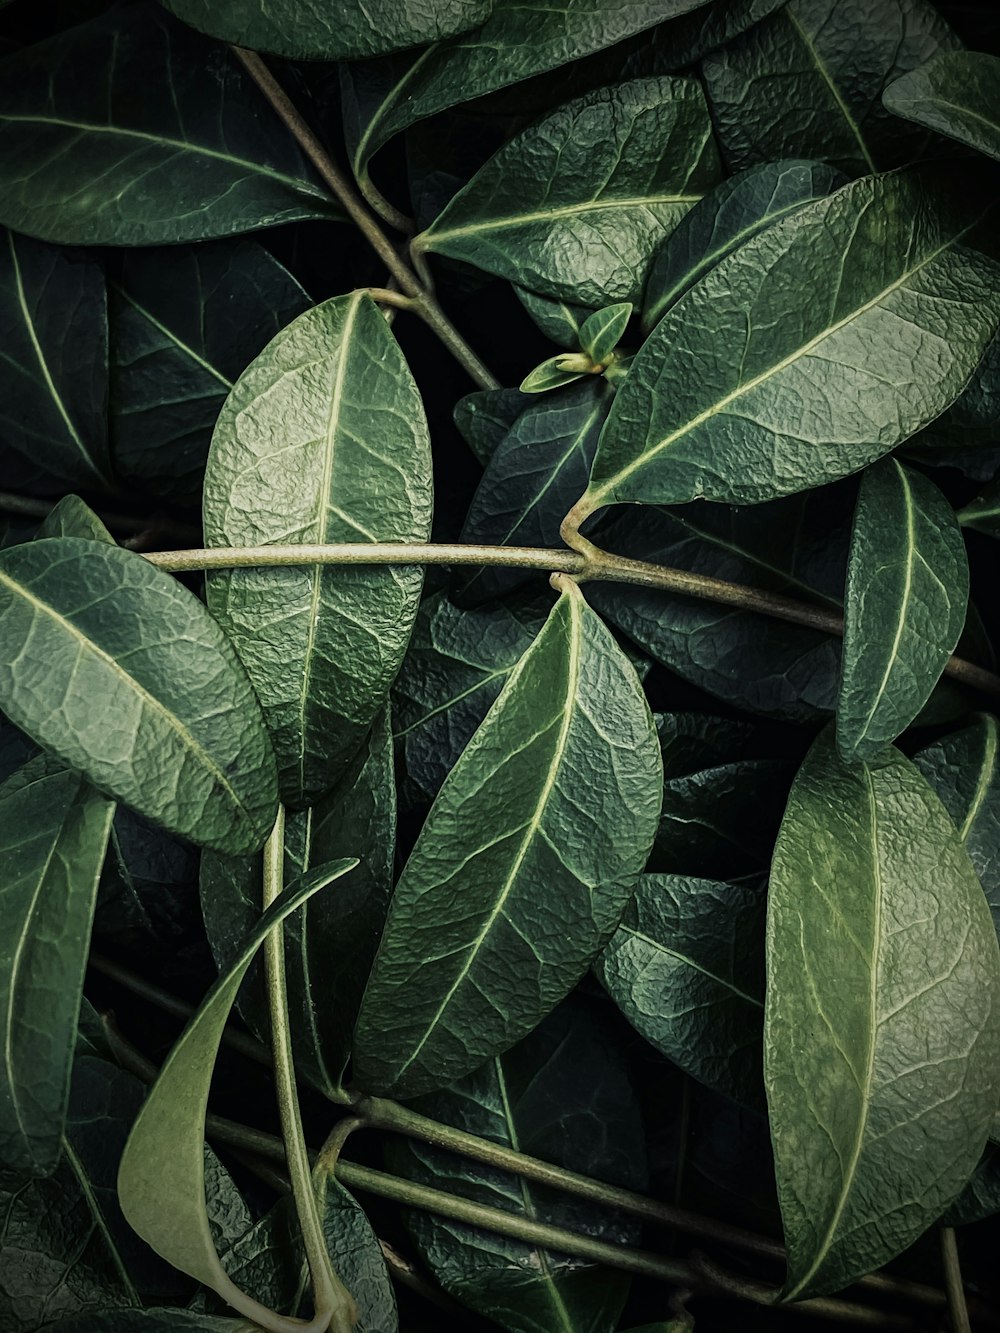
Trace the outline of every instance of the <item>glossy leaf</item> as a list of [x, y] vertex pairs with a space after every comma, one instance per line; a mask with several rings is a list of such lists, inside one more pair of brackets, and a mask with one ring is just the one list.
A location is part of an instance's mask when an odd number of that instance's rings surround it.
[[80, 537], [116, 545], [115, 539], [100, 518], [77, 496], [71, 494], [64, 497], [56, 503], [39, 526], [36, 536], [39, 539], [61, 537]]
[[323, 873], [289, 886], [264, 914], [227, 971], [220, 976], [168, 1056], [135, 1122], [121, 1159], [118, 1177], [118, 1196], [125, 1218], [140, 1237], [172, 1265], [225, 1297], [234, 1289], [220, 1265], [205, 1206], [204, 1130], [210, 1086], [218, 1049], [236, 993], [256, 953], [270, 931], [311, 896], [357, 865], [355, 860], [330, 864]]
[[520, 384], [519, 389], [521, 393], [530, 394], [545, 392], [562, 387], [579, 380], [589, 372], [579, 369], [573, 370], [564, 368], [568, 364], [574, 364], [574, 360], [563, 353], [542, 362], [531, 371]]
[[75, 773], [47, 775], [0, 799], [0, 863], [5, 868], [0, 894], [5, 928], [0, 952], [0, 1020], [5, 1034], [3, 1076], [0, 1080], [0, 1168], [8, 1180], [50, 1175], [59, 1160], [78, 1015], [99, 878], [115, 806]]
[[[558, 545], [560, 520], [586, 484], [613, 396], [603, 379], [587, 376], [585, 382], [529, 404], [494, 451], [471, 502], [461, 534], [462, 542], [503, 545], [551, 547]], [[479, 600], [496, 596], [531, 579], [531, 572], [484, 567], [465, 576], [459, 585], [463, 598]]]
[[229, 235], [309, 217], [337, 217], [337, 209], [293, 141], [233, 55], [193, 33], [148, 0], [114, 8], [96, 19], [24, 49], [0, 62], [0, 222], [33, 236], [63, 244], [114, 245], [157, 245]]
[[[61, 760], [84, 773], [95, 786], [191, 841], [231, 852], [257, 850], [273, 823], [276, 805], [274, 761], [257, 702], [233, 652], [216, 624], [189, 590], [135, 554], [90, 539], [58, 537], [0, 551], [0, 705], [13, 722]], [[183, 771], [182, 786], [163, 777]]]
[[600, 365], [609, 361], [626, 330], [633, 308], [629, 301], [604, 307], [594, 312], [581, 324], [579, 337], [581, 349], [588, 354], [595, 365]]
[[549, 296], [583, 304], [604, 305], [612, 301], [638, 299], [655, 246], [718, 178], [720, 170], [708, 113], [699, 83], [692, 79], [629, 80], [615, 88], [598, 90], [559, 108], [501, 148], [413, 244], [420, 251], [450, 256]]
[[251, 240], [201, 244], [195, 247], [127, 253], [110, 286], [112, 333], [112, 392], [110, 429], [115, 470], [123, 485], [182, 501], [200, 500], [203, 472], [214, 425], [224, 402], [237, 378], [275, 335], [311, 304], [297, 281], [265, 249]]
[[515, 292], [524, 307], [539, 328], [550, 340], [567, 349], [574, 350], [579, 347], [580, 328], [591, 312], [587, 307], [540, 295], [523, 287], [515, 286]]
[[656, 252], [646, 285], [642, 319], [645, 330], [653, 328], [661, 316], [717, 263], [760, 232], [806, 204], [825, 197], [845, 182], [842, 174], [824, 164], [799, 160], [784, 160], [749, 169], [721, 183], [689, 211]]
[[763, 974], [765, 894], [761, 885], [728, 884], [703, 878], [645, 874], [615, 934], [595, 965], [596, 974], [627, 1019], [643, 1037], [687, 1073], [717, 1091], [756, 1108], [763, 1106], [762, 1053], [764, 978]]
[[567, 583], [542, 632], [511, 675], [500, 697], [444, 783], [397, 885], [355, 1033], [355, 1078], [365, 1090], [409, 1096], [446, 1084], [514, 1044], [562, 999], [585, 971], [617, 924], [651, 844], [659, 808], [662, 769], [649, 711], [632, 667], [573, 583]]
[[[344, 875], [333, 892], [313, 897], [284, 927], [287, 993], [297, 1070], [326, 1095], [338, 1095], [350, 1047], [350, 1039], [368, 972], [376, 951], [392, 888], [396, 824], [396, 804], [391, 737], [387, 715], [382, 716], [336, 789], [307, 810], [287, 815], [285, 833], [285, 881], [292, 882], [346, 856], [358, 857], [359, 865]], [[259, 916], [262, 897], [261, 858], [235, 859], [204, 853], [201, 862], [201, 903], [206, 932], [220, 972], [229, 966]], [[237, 1003], [241, 1014], [261, 1040], [268, 1040], [269, 1022], [262, 975], [255, 973]]]
[[[208, 545], [401, 541], [425, 541], [430, 534], [431, 470], [428, 432], [419, 394], [400, 350], [373, 300], [358, 293], [324, 303], [298, 318], [270, 344], [239, 380], [216, 425], [205, 481], [204, 522]], [[261, 701], [275, 744], [284, 799], [294, 805], [309, 803], [335, 784], [363, 741], [401, 663], [420, 595], [422, 572], [419, 568], [357, 566], [234, 570], [210, 576], [207, 604], [233, 641]]]
[[978, 880], [946, 810], [918, 771], [894, 749], [876, 766], [860, 761], [848, 767], [838, 758], [829, 729], [816, 742], [796, 779], [775, 853], [768, 900], [765, 1074], [788, 1264], [785, 1299], [839, 1289], [896, 1255], [925, 1230], [958, 1194], [978, 1162], [996, 1106], [996, 1070], [1000, 1047], [1000, 961], [997, 939]]
[[[633, 1189], [645, 1186], [644, 1136], [626, 1065], [610, 1037], [582, 1007], [566, 1005], [551, 1015], [529, 1038], [449, 1089], [421, 1099], [417, 1109], [433, 1118], [521, 1152]], [[465, 1305], [515, 1333], [535, 1333], [556, 1328], [569, 1333], [612, 1333], [629, 1287], [627, 1276], [423, 1212], [409, 1211], [405, 1220], [421, 1257], [439, 1283]], [[392, 1146], [390, 1166], [405, 1177], [510, 1213], [626, 1244], [638, 1241], [639, 1227], [634, 1221], [510, 1175], [409, 1141]]]
[[902, 166], [924, 155], [929, 137], [889, 115], [880, 103], [885, 85], [940, 53], [961, 45], [929, 0], [790, 0], [789, 4], [704, 62], [703, 71], [723, 154], [733, 171], [782, 157], [822, 158], [855, 176]]
[[484, 469], [490, 458], [521, 412], [529, 406], [519, 389], [496, 389], [476, 392], [461, 398], [455, 406], [453, 414], [455, 425]]
[[298, 60], [335, 60], [366, 58], [409, 47], [425, 45], [472, 29], [490, 17], [492, 0], [436, 0], [432, 6], [415, 6], [407, 0], [384, 0], [374, 12], [361, 0], [306, 0], [277, 0], [264, 6], [252, 0], [165, 0], [167, 8], [186, 22], [221, 41]]
[[890, 458], [870, 469], [862, 480], [852, 535], [845, 604], [845, 629], [840, 690], [837, 708], [837, 744], [843, 759], [873, 759], [885, 744], [903, 732], [925, 705], [962, 633], [967, 613], [969, 579], [968, 562], [962, 536], [950, 505], [933, 483]]
[[596, 460], [584, 508], [626, 501], [677, 505], [698, 497], [751, 504], [822, 484], [865, 467], [921, 428], [954, 400], [970, 378], [1000, 321], [1000, 287], [994, 262], [963, 247], [975, 218], [952, 216], [911, 174], [863, 178], [764, 231], [716, 266], [665, 315], [639, 352], [615, 400]]
[[937, 55], [919, 68], [905, 74], [886, 89], [883, 96], [885, 108], [897, 116], [947, 136], [994, 158], [1000, 159], [1000, 60], [997, 56], [975, 51], [954, 51]]
[[109, 486], [110, 469], [105, 418], [108, 368], [108, 344], [105, 277], [98, 264], [0, 228], [0, 459], [5, 484], [11, 488], [30, 487], [57, 492], [69, 486], [101, 488]]

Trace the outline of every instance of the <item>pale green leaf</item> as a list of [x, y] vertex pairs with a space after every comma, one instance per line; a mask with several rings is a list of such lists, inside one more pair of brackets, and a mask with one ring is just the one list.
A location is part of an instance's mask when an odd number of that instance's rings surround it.
[[884, 91], [884, 106], [895, 115], [945, 135], [994, 158], [1000, 158], [1000, 57], [970, 50], [942, 54], [897, 80]]
[[605, 307], [592, 313], [580, 327], [579, 337], [581, 349], [588, 354], [595, 365], [600, 366], [609, 360], [626, 330], [633, 309], [632, 302], [622, 302]]
[[524, 378], [519, 387], [521, 393], [532, 394], [547, 392], [578, 380], [587, 372], [580, 370], [568, 370], [563, 368], [565, 353], [561, 353], [540, 363]]

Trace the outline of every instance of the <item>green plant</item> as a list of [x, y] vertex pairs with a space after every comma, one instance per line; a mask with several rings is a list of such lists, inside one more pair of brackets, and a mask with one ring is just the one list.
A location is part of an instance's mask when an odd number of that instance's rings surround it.
[[992, 1327], [988, 1299], [966, 1300], [955, 1229], [1000, 1213], [1000, 829], [993, 599], [1000, 517], [1000, 64], [990, 17], [941, 0], [683, 0], [401, 3], [0, 0], [0, 437], [6, 521], [0, 553], [0, 994], [5, 1036], [0, 1102], [0, 1322], [14, 1333], [228, 1333], [501, 1326], [517, 1333], [637, 1333], [826, 1319], [846, 1328]]

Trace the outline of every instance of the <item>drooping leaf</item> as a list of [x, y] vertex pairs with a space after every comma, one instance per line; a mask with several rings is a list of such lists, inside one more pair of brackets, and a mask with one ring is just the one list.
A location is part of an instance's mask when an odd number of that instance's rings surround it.
[[352, 166], [362, 189], [370, 192], [367, 167], [372, 157], [390, 138], [418, 121], [457, 104], [541, 74], [620, 42], [670, 17], [699, 8], [706, 0], [631, 0], [626, 4], [586, 0], [528, 0], [494, 0], [492, 17], [473, 35], [436, 44], [413, 56], [348, 66], [344, 70], [344, 120]]
[[41, 489], [50, 494], [72, 486], [103, 488], [110, 486], [106, 417], [108, 346], [105, 276], [98, 264], [0, 228], [0, 462], [6, 487]]
[[789, 4], [704, 62], [703, 72], [723, 153], [732, 170], [784, 157], [822, 158], [855, 176], [909, 164], [924, 154], [929, 137], [888, 114], [879, 100], [888, 83], [940, 53], [961, 45], [929, 0], [790, 0]]
[[930, 53], [934, 57], [895, 81], [883, 93], [884, 107], [896, 116], [945, 135], [994, 158], [1000, 159], [1000, 60], [997, 56], [975, 51], [951, 51], [942, 54]]
[[[611, 1038], [582, 1006], [567, 1004], [548, 1017], [526, 1040], [450, 1088], [421, 1099], [417, 1109], [433, 1118], [524, 1153], [634, 1189], [645, 1187], [644, 1135], [626, 1067]], [[628, 1290], [627, 1276], [426, 1213], [409, 1211], [405, 1220], [421, 1256], [438, 1282], [463, 1304], [516, 1333], [532, 1333], [557, 1328], [563, 1333], [612, 1333]], [[390, 1166], [405, 1177], [510, 1213], [626, 1244], [637, 1241], [639, 1229], [634, 1221], [502, 1172], [409, 1141], [392, 1144]]]
[[57, 537], [80, 537], [116, 545], [114, 538], [98, 515], [78, 496], [70, 494], [65, 496], [56, 503], [39, 526], [36, 535], [38, 539]]
[[273, 0], [266, 7], [254, 0], [165, 0], [166, 7], [186, 22], [221, 41], [298, 60], [364, 59], [413, 46], [421, 46], [470, 30], [485, 21], [490, 15], [493, 0], [436, 0], [432, 6], [414, 6], [407, 0], [383, 0], [374, 11], [361, 0]]
[[518, 389], [485, 390], [466, 395], [456, 403], [453, 415], [456, 426], [481, 465], [485, 468], [490, 458], [521, 412], [530, 406]]
[[115, 806], [74, 772], [43, 777], [0, 799], [0, 863], [4, 867], [0, 893], [4, 928], [0, 953], [0, 1019], [4, 1033], [3, 1075], [0, 1079], [0, 1172], [7, 1181], [50, 1175], [58, 1162], [68, 1098], [74, 1043], [98, 883]]
[[[288, 1003], [297, 1069], [326, 1095], [338, 1094], [360, 1000], [385, 918], [393, 880], [396, 818], [391, 736], [387, 714], [378, 718], [372, 733], [334, 791], [306, 810], [287, 815], [285, 833], [285, 882], [315, 873], [324, 865], [350, 855], [359, 859], [357, 867], [343, 876], [333, 892], [313, 897], [284, 927]], [[205, 927], [217, 966], [223, 972], [235, 957], [259, 915], [263, 895], [260, 858], [233, 859], [204, 852], [201, 863], [201, 903]], [[263, 1041], [268, 1039], [269, 1023], [262, 976], [257, 974], [236, 1003], [249, 1026]]]
[[[463, 542], [501, 545], [550, 547], [558, 545], [560, 520], [587, 483], [601, 432], [611, 404], [612, 394], [604, 380], [589, 376], [581, 383], [531, 403], [522, 411], [492, 455], [470, 505], [461, 536]], [[468, 572], [459, 585], [463, 599], [480, 600], [497, 596], [531, 579], [533, 572], [485, 567]]]
[[660, 78], [630, 81], [580, 97], [555, 111], [505, 145], [452, 200], [441, 215], [413, 242], [418, 250], [457, 258], [548, 296], [594, 306], [639, 298], [654, 249], [696, 200], [719, 179], [719, 165], [709, 117], [699, 83], [693, 79]]
[[228, 393], [241, 373], [283, 327], [308, 307], [309, 299], [294, 278], [262, 247], [249, 239], [205, 244], [192, 247], [127, 253], [109, 288], [112, 337], [111, 441], [115, 470], [123, 485], [182, 501], [200, 499], [202, 475], [214, 425]]
[[704, 878], [644, 874], [616, 932], [595, 965], [597, 975], [627, 1019], [642, 1036], [687, 1073], [717, 1091], [759, 1109], [763, 1104], [762, 1055], [765, 894], [761, 885], [724, 883]]
[[[278, 335], [237, 382], [216, 425], [205, 481], [204, 522], [209, 546], [427, 540], [431, 516], [431, 465], [427, 426], [418, 390], [390, 329], [370, 297], [357, 293], [316, 306]], [[225, 626], [259, 696], [274, 740], [284, 798], [293, 806], [310, 802], [333, 786], [359, 748], [399, 669], [419, 600], [423, 572], [417, 567], [315, 566], [226, 571], [210, 576], [207, 594], [210, 611]]]
[[[84, 773], [96, 787], [192, 841], [232, 853], [257, 850], [273, 823], [276, 803], [274, 760], [258, 705], [243, 671], [219, 627], [189, 591], [136, 554], [86, 538], [56, 538], [0, 551], [0, 706], [13, 722], [61, 760]], [[181, 787], [163, 776], [184, 772]]]
[[906, 729], [927, 701], [961, 635], [966, 619], [969, 584], [968, 562], [961, 532], [950, 505], [932, 481], [888, 458], [866, 472], [861, 484], [852, 535], [845, 602], [845, 628], [836, 733], [838, 748], [844, 760], [874, 758], [886, 742], [892, 741]]
[[659, 809], [663, 772], [649, 711], [632, 667], [575, 585], [567, 581], [545, 627], [512, 674], [493, 708], [444, 783], [397, 885], [357, 1024], [354, 1071], [359, 1087], [408, 1097], [448, 1083], [515, 1043], [561, 1000], [585, 971], [615, 927], [649, 851]]
[[715, 265], [756, 234], [806, 204], [825, 197], [845, 183], [842, 174], [824, 164], [799, 160], [784, 160], [749, 169], [721, 183], [689, 211], [656, 252], [647, 281], [642, 317], [645, 330], [653, 328], [661, 316], [691, 287]]
[[61, 244], [158, 245], [236, 234], [298, 219], [338, 217], [338, 210], [292, 139], [232, 54], [192, 32], [148, 0], [114, 7], [93, 21], [26, 48], [0, 62], [0, 221], [16, 230]]
[[123, 1213], [131, 1226], [153, 1249], [175, 1267], [226, 1297], [234, 1289], [220, 1264], [206, 1209], [204, 1131], [211, 1079], [221, 1038], [240, 984], [265, 937], [306, 900], [355, 866], [357, 861], [346, 860], [327, 866], [323, 872], [289, 886], [263, 915], [228, 970], [221, 975], [178, 1040], [162, 1068], [134, 1124], [120, 1162], [117, 1191]]
[[765, 1075], [789, 1269], [784, 1292], [786, 1300], [839, 1289], [901, 1251], [931, 1224], [963, 1188], [981, 1154], [996, 1106], [996, 1072], [1000, 1046], [1000, 959], [997, 938], [976, 874], [947, 812], [919, 772], [897, 751], [886, 748], [883, 763], [842, 763], [828, 729], [815, 744], [796, 779], [774, 857], [768, 901]]
[[682, 504], [700, 496], [731, 503], [758, 502], [825, 483], [863, 468], [913, 434], [950, 404], [966, 385], [1000, 321], [1000, 289], [995, 262], [962, 246], [981, 211], [956, 215], [912, 173], [860, 179], [767, 229], [724, 259], [671, 307], [644, 344], [618, 392], [601, 442], [582, 513], [613, 502]]

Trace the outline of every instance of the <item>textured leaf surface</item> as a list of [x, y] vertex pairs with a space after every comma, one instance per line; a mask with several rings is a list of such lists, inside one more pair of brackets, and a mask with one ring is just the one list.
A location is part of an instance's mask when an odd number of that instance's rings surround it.
[[56, 503], [39, 526], [36, 535], [38, 539], [54, 537], [82, 537], [116, 546], [115, 539], [101, 520], [77, 495], [67, 495]]
[[[345, 856], [358, 857], [359, 865], [344, 875], [332, 891], [312, 898], [284, 927], [287, 991], [294, 1051], [299, 1072], [327, 1095], [339, 1092], [354, 1022], [385, 918], [393, 880], [396, 821], [396, 802], [389, 717], [383, 715], [336, 789], [307, 810], [287, 815], [285, 833], [285, 881], [289, 883]], [[204, 853], [201, 862], [201, 904], [205, 927], [217, 966], [224, 971], [237, 954], [259, 915], [262, 898], [261, 858], [235, 859]], [[269, 1022], [262, 975], [258, 972], [238, 1000], [238, 1009], [261, 1040], [268, 1040]]]
[[50, 492], [71, 486], [106, 487], [110, 473], [105, 416], [108, 364], [105, 275], [97, 264], [62, 252], [40, 242], [0, 229], [0, 461], [5, 485], [11, 488], [39, 486]]
[[717, 1091], [756, 1108], [763, 1104], [762, 1055], [765, 890], [759, 885], [737, 885], [700, 878], [644, 874], [618, 928], [596, 965], [595, 972], [627, 1019], [643, 1037], [686, 1072]]
[[[245, 373], [227, 401], [216, 428], [205, 479], [204, 520], [209, 546], [427, 540], [431, 515], [431, 469], [428, 433], [420, 397], [399, 347], [373, 301], [359, 293], [329, 301], [300, 317], [272, 342]], [[291, 804], [305, 804], [333, 786], [359, 748], [400, 666], [423, 585], [420, 568], [359, 567], [232, 570], [213, 575], [208, 582], [208, 606], [232, 639], [262, 703], [274, 741], [284, 797]]]
[[155, 245], [229, 235], [304, 218], [337, 216], [337, 211], [294, 142], [232, 54], [193, 33], [152, 2], [114, 8], [98, 18], [0, 61], [0, 221], [19, 231], [62, 244]]
[[938, 55], [920, 68], [911, 71], [891, 84], [884, 92], [884, 106], [895, 115], [943, 134], [994, 158], [1000, 158], [1000, 57], [979, 52], [961, 51]]
[[460, 259], [543, 294], [585, 305], [639, 298], [654, 248], [719, 176], [719, 164], [704, 96], [696, 79], [638, 79], [585, 95], [550, 114], [499, 150], [415, 243], [419, 249]]
[[866, 472], [860, 488], [848, 566], [841, 682], [837, 710], [837, 745], [844, 759], [870, 759], [906, 729], [927, 701], [961, 635], [966, 619], [969, 582], [968, 562], [961, 532], [950, 505], [932, 481], [888, 458]]
[[441, 1086], [513, 1044], [558, 1003], [581, 976], [615, 927], [649, 851], [659, 809], [662, 767], [649, 712], [633, 669], [574, 584], [567, 584], [548, 621], [444, 784], [400, 878], [359, 1018], [355, 1041], [355, 1079], [366, 1089], [409, 1096]]
[[712, 267], [759, 232], [808, 203], [827, 196], [845, 181], [840, 173], [824, 164], [788, 159], [749, 169], [721, 183], [690, 210], [657, 250], [646, 284], [642, 325], [649, 331], [669, 308]]
[[112, 329], [111, 439], [115, 471], [123, 485], [182, 501], [200, 500], [202, 475], [215, 422], [236, 379], [277, 333], [311, 304], [299, 284], [267, 251], [253, 241], [241, 240], [171, 249], [127, 253], [109, 288]]
[[0, 704], [12, 721], [67, 764], [84, 772], [96, 787], [192, 841], [229, 852], [257, 850], [273, 823], [276, 805], [274, 759], [257, 703], [235, 656], [215, 622], [187, 589], [133, 553], [85, 538], [57, 538], [0, 551]]
[[[433, 1118], [521, 1152], [637, 1190], [645, 1187], [644, 1135], [625, 1063], [608, 1034], [581, 1007], [567, 1005], [554, 1012], [529, 1038], [454, 1086], [420, 1101], [419, 1110]], [[625, 1275], [424, 1213], [409, 1212], [406, 1222], [424, 1262], [441, 1285], [461, 1302], [515, 1333], [611, 1333], [629, 1287]], [[639, 1227], [631, 1220], [492, 1169], [408, 1141], [392, 1148], [391, 1167], [406, 1177], [516, 1215], [580, 1231], [615, 1243], [636, 1243]]]
[[874, 461], [921, 428], [959, 396], [1000, 322], [1000, 290], [993, 261], [962, 247], [974, 220], [953, 217], [912, 174], [863, 178], [767, 229], [725, 259], [672, 307], [645, 342], [615, 400], [598, 452], [585, 506], [591, 510], [616, 501], [675, 504], [701, 497], [729, 502], [758, 502], [834, 480]]
[[456, 403], [453, 414], [455, 425], [484, 469], [491, 456], [520, 414], [529, 404], [518, 389], [497, 389], [479, 391], [465, 396]]
[[376, 10], [359, 0], [273, 0], [266, 6], [252, 0], [165, 0], [167, 8], [180, 18], [222, 41], [299, 60], [336, 60], [371, 57], [409, 47], [423, 45], [467, 31], [489, 18], [492, 0], [434, 0], [433, 5], [415, 5], [409, 0], [381, 0]]
[[578, 349], [580, 328], [591, 312], [587, 307], [549, 297], [542, 296], [525, 288], [515, 286], [516, 295], [541, 331], [552, 341], [565, 348], [574, 350]]
[[947, 812], [918, 771], [897, 751], [887, 750], [884, 764], [842, 764], [828, 729], [816, 742], [796, 779], [774, 857], [768, 904], [765, 1069], [777, 1177], [789, 1266], [785, 1298], [839, 1289], [894, 1256], [919, 1236], [958, 1194], [978, 1162], [996, 1106], [996, 1073], [1000, 1042], [1000, 962], [997, 939], [978, 880]]
[[732, 170], [783, 157], [821, 157], [855, 176], [904, 165], [924, 155], [928, 136], [889, 115], [880, 103], [883, 89], [900, 75], [961, 44], [928, 0], [792, 0], [788, 5], [704, 62], [703, 71], [722, 150]]
[[5, 928], [0, 953], [0, 1018], [4, 1033], [4, 1065], [0, 1088], [0, 1156], [6, 1177], [26, 1179], [51, 1173], [59, 1158], [68, 1096], [72, 1057], [98, 883], [115, 805], [94, 791], [78, 774], [68, 772], [42, 778], [0, 799], [0, 862], [4, 871], [0, 897]]

